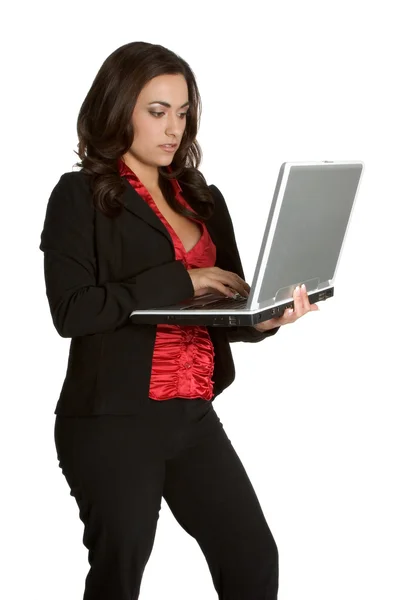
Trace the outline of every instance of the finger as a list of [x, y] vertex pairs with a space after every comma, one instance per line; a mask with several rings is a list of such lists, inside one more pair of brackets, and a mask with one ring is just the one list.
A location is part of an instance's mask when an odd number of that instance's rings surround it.
[[[251, 289], [249, 284], [236, 273], [224, 270], [217, 267], [211, 267], [210, 269], [213, 275], [215, 276], [224, 283], [228, 284], [234, 289], [242, 294], [242, 295], [247, 296], [250, 292]], [[226, 279], [227, 275], [230, 279]], [[246, 290], [247, 294], [243, 293]], [[228, 282], [231, 281], [230, 285]]]
[[241, 287], [240, 287], [236, 284], [234, 288], [232, 283], [229, 286], [232, 291], [233, 291], [235, 295], [239, 294], [241, 296], [246, 298], [250, 295], [249, 294], [245, 288]]
[[229, 272], [225, 272], [227, 276], [229, 281], [228, 285], [237, 292], [241, 294], [242, 296], [247, 297], [250, 291], [250, 287], [248, 283], [235, 273]]
[[304, 314], [304, 310], [303, 299], [301, 289], [299, 286], [296, 286], [293, 296], [294, 302], [294, 308], [296, 316], [299, 317], [303, 315]]
[[244, 289], [248, 294], [250, 291], [250, 286], [246, 281], [236, 274], [235, 275], [236, 279], [243, 290]]
[[199, 296], [203, 295], [207, 293], [207, 288], [201, 288], [196, 291], [196, 295]]
[[220, 292], [225, 296], [227, 296], [232, 297], [234, 294], [231, 289], [227, 286], [226, 286], [218, 280], [210, 279], [208, 283], [209, 286], [214, 289], [219, 291]]
[[301, 293], [303, 301], [303, 305], [305, 310], [305, 312], [307, 312], [311, 310], [311, 306], [309, 300], [308, 294], [305, 285], [303, 289], [303, 287], [301, 287]]
[[310, 304], [310, 303], [307, 291], [305, 287], [300, 289], [301, 290], [303, 298], [303, 304], [305, 311], [305, 312], [318, 311], [320, 310], [317, 304]]
[[243, 289], [247, 291], [248, 292], [250, 292], [250, 285], [236, 273], [219, 269], [218, 270], [218, 276], [228, 277], [231, 282], [231, 286], [234, 282], [233, 288], [236, 289]]
[[246, 288], [247, 284], [239, 277], [235, 274], [227, 271], [223, 271], [220, 273], [210, 273], [210, 277], [212, 277], [214, 281], [218, 281], [228, 287], [246, 297]]
[[296, 314], [294, 309], [290, 308], [286, 308], [283, 314], [278, 320], [280, 323], [280, 325], [282, 325], [294, 322], [297, 318]]
[[216, 284], [215, 287], [214, 292], [215, 290], [219, 292], [225, 297], [233, 297], [235, 294], [230, 288], [225, 286], [221, 284]]
[[236, 284], [235, 283], [235, 287], [233, 287], [231, 286], [234, 292], [237, 293], [246, 298], [249, 296], [249, 292], [248, 292], [247, 288], [244, 287], [240, 285]]
[[216, 290], [210, 287], [205, 287], [198, 290], [197, 289], [196, 295], [198, 296], [207, 295], [205, 294], [215, 293]]

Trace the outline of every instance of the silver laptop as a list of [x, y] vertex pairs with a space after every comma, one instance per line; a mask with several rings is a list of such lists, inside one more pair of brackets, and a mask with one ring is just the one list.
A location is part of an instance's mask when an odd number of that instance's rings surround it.
[[293, 307], [293, 295], [295, 287], [305, 283], [310, 303], [320, 302], [333, 296], [335, 279], [340, 257], [364, 168], [363, 161], [325, 161], [321, 162], [285, 162], [281, 166], [255, 269], [250, 292], [247, 298], [238, 295], [234, 298], [228, 298], [218, 293], [194, 297], [178, 304], [155, 309], [137, 310], [131, 313], [130, 318], [133, 323], [157, 324], [162, 323], [186, 325], [227, 326], [253, 325], [263, 321], [281, 316], [287, 307]]

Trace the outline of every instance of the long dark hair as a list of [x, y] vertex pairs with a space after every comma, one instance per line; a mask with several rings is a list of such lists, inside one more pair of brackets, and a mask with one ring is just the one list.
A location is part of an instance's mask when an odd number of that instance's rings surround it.
[[[203, 156], [196, 138], [201, 111], [201, 100], [194, 74], [187, 63], [175, 53], [160, 45], [137, 41], [123, 45], [110, 54], [99, 70], [83, 102], [77, 120], [78, 152], [74, 151], [82, 160], [73, 166], [79, 166], [85, 174], [89, 175], [94, 204], [109, 217], [119, 216], [123, 206], [121, 197], [125, 189], [125, 183], [119, 173], [118, 161], [132, 146], [134, 134], [131, 116], [141, 90], [152, 78], [165, 74], [182, 74], [185, 78], [188, 88], [190, 107], [182, 140], [168, 171], [166, 167], [159, 167], [159, 186], [168, 204], [176, 211], [186, 216], [194, 216], [202, 220], [208, 219], [213, 211], [214, 201], [203, 174], [197, 169]], [[176, 200], [170, 180], [175, 177], [181, 186], [183, 194], [195, 212], [189, 211]]]

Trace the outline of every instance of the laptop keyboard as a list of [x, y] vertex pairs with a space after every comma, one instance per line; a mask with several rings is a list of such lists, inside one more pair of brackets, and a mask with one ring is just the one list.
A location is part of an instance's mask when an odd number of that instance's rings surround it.
[[237, 310], [246, 308], [247, 304], [247, 298], [243, 298], [242, 296], [239, 296], [238, 299], [232, 298], [223, 298], [214, 302], [208, 303], [204, 305], [189, 305], [182, 308], [182, 310], [197, 310], [212, 309], [232, 309]]

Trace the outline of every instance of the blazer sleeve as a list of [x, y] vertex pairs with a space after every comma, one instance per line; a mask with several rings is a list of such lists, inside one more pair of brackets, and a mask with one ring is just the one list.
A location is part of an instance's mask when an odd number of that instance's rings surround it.
[[190, 276], [182, 263], [175, 260], [158, 265], [124, 281], [105, 283], [97, 286], [94, 222], [95, 212], [90, 195], [86, 193], [67, 176], [72, 174], [67, 173], [62, 175], [51, 193], [47, 206], [41, 240], [39, 248], [44, 252], [44, 273], [47, 297], [54, 326], [61, 337], [71, 337], [110, 332], [129, 323], [129, 315], [134, 310], [177, 303], [194, 295], [194, 288]]
[[[236, 241], [232, 220], [227, 205], [223, 196], [219, 189], [214, 185], [209, 185], [215, 199], [215, 217], [223, 231], [222, 239], [224, 239], [225, 246], [221, 253], [222, 259], [219, 266], [224, 269], [235, 273], [245, 280], [243, 269]], [[233, 326], [226, 328], [227, 336], [229, 342], [236, 342], [240, 341], [247, 342], [258, 342], [263, 340], [276, 334], [280, 326], [264, 332], [260, 332], [252, 326]]]

